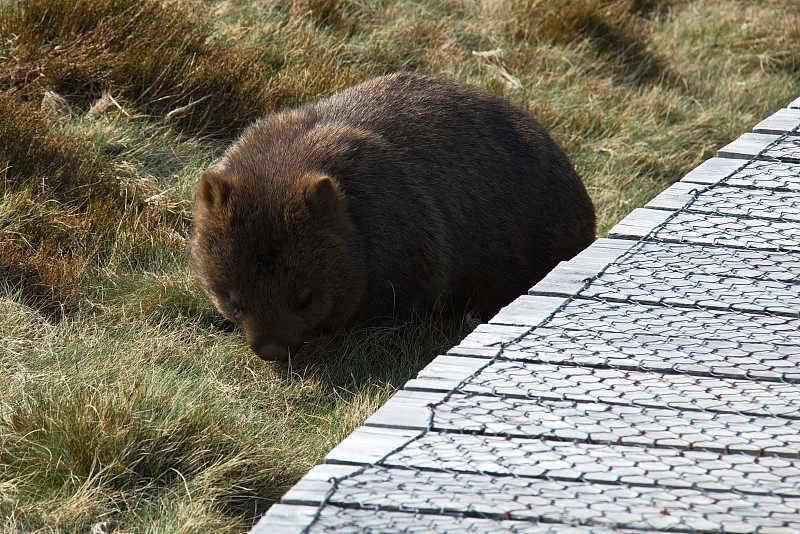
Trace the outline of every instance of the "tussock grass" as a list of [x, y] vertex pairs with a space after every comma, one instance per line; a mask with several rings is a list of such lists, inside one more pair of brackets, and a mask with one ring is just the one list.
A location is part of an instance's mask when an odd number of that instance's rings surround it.
[[[5, 468], [16, 475], [7, 482], [17, 488], [16, 498], [44, 504], [43, 508], [19, 506], [18, 519], [33, 527], [60, 521], [76, 529], [113, 511], [129, 513], [143, 524], [158, 518], [137, 517], [139, 502], [176, 497], [203, 502], [204, 507], [223, 516], [252, 516], [263, 511], [266, 503], [278, 497], [283, 474], [274, 472], [276, 456], [264, 453], [277, 445], [252, 424], [246, 434], [234, 418], [220, 417], [220, 406], [194, 395], [195, 403], [176, 403], [175, 398], [183, 399], [197, 387], [195, 383], [158, 382], [151, 379], [147, 385], [129, 378], [115, 383], [82, 384], [68, 387], [63, 384], [45, 384], [26, 388], [6, 415], [0, 460]], [[81, 496], [75, 504], [64, 508], [61, 501]]]
[[588, 186], [598, 210], [600, 234], [769, 113], [793, 99], [800, 80], [800, 6], [781, 1], [693, 0], [438, 1], [280, 0], [261, 2], [124, 0], [21, 0], [0, 6], [0, 422], [0, 515], [4, 532], [85, 532], [99, 524], [111, 532], [240, 532], [432, 357], [466, 334], [465, 324], [421, 317], [408, 325], [319, 334], [286, 368], [265, 364], [247, 350], [238, 331], [221, 318], [191, 280], [184, 252], [195, 180], [246, 123], [265, 112], [323, 96], [383, 72], [406, 69], [445, 74], [490, 89], [534, 113], [566, 150]]
[[62, 306], [69, 307], [76, 305], [80, 286], [86, 282], [87, 258], [91, 258], [96, 251], [86, 249], [98, 233], [104, 234], [115, 227], [113, 213], [124, 211], [124, 206], [115, 206], [117, 189], [105, 176], [99, 157], [91, 145], [54, 131], [50, 122], [30, 104], [21, 102], [5, 92], [0, 97], [0, 163], [3, 169], [3, 200], [0, 211], [3, 224], [0, 228], [0, 278], [20, 290], [31, 303], [55, 315]]
[[42, 196], [52, 196], [61, 201], [90, 200], [113, 197], [116, 192], [104, 179], [99, 160], [91, 145], [59, 132], [54, 132], [50, 121], [32, 105], [21, 102], [8, 93], [0, 93], [0, 148], [4, 166], [4, 190], [21, 188], [27, 185], [41, 189]]
[[[324, 453], [346, 436], [434, 354], [455, 341], [451, 331], [460, 329], [428, 318], [403, 327], [332, 333], [320, 340], [320, 345], [286, 370], [270, 368], [245, 350], [238, 335], [207, 326], [192, 316], [170, 322], [153, 317], [111, 326], [77, 320], [51, 325], [9, 299], [0, 306], [0, 324], [9, 327], [0, 338], [6, 373], [1, 380], [0, 469], [10, 514], [22, 532], [57, 524], [67, 531], [78, 531], [97, 522], [112, 521], [121, 528], [148, 531], [236, 531], [251, 523]], [[389, 357], [396, 365], [385, 365]]]
[[94, 0], [86, 3], [64, 0], [24, 0], [5, 7], [0, 14], [0, 33], [11, 38], [5, 40], [6, 65], [0, 78], [0, 86], [26, 99], [36, 99], [48, 89], [86, 107], [105, 91], [124, 97], [146, 111], [166, 118], [185, 131], [206, 134], [233, 133], [268, 110], [269, 95], [263, 91], [263, 79], [269, 66], [255, 49], [246, 50], [214, 39], [208, 21], [196, 17], [187, 4], [154, 0]]
[[[132, 154], [127, 149], [115, 154], [116, 146], [127, 141], [108, 136], [103, 140], [104, 128], [92, 120], [93, 138], [74, 126], [68, 133], [50, 116], [7, 93], [0, 93], [0, 164], [2, 168], [2, 203], [0, 207], [0, 278], [13, 289], [18, 289], [26, 302], [55, 318], [75, 310], [79, 304], [94, 295], [104, 270], [112, 269], [121, 261], [140, 263], [152, 258], [164, 259], [165, 249], [177, 253], [182, 250], [189, 209], [188, 189], [181, 191], [184, 196], [170, 204], [170, 190], [163, 191], [155, 181], [142, 176], [128, 159], [145, 160], [149, 167], [157, 167], [153, 161], [147, 161], [149, 149], [139, 148], [140, 154]], [[175, 160], [175, 154], [170, 151], [169, 158]]]

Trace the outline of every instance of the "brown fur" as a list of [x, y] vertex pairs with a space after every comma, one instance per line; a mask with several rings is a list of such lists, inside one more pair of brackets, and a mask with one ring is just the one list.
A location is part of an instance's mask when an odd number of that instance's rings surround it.
[[249, 345], [265, 359], [285, 357], [286, 347], [294, 352], [310, 329], [383, 316], [401, 316], [443, 304], [458, 312], [475, 302], [486, 319], [539, 280], [560, 261], [570, 258], [594, 240], [595, 213], [587, 192], [566, 156], [533, 117], [494, 94], [444, 78], [399, 73], [374, 79], [299, 108], [275, 113], [251, 125], [227, 151], [220, 164], [202, 175], [197, 192], [190, 255], [195, 277], [223, 315], [243, 326]]

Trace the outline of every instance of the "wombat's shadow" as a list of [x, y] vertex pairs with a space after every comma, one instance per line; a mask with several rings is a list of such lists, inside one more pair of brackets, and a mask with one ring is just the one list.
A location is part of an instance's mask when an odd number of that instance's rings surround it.
[[316, 378], [333, 390], [353, 392], [371, 385], [400, 387], [436, 356], [443, 353], [456, 344], [472, 330], [476, 323], [469, 315], [454, 317], [430, 314], [403, 321], [394, 319], [329, 331], [316, 332], [303, 346], [296, 356], [290, 358], [288, 362], [279, 365], [286, 376], [303, 379]]

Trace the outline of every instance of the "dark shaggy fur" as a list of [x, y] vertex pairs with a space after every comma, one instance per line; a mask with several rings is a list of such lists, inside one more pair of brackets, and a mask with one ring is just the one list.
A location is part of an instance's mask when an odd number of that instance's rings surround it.
[[458, 312], [474, 304], [486, 319], [539, 280], [560, 261], [569, 259], [594, 240], [595, 213], [587, 192], [567, 157], [532, 116], [492, 93], [444, 78], [402, 73], [380, 77], [296, 109], [278, 112], [256, 122], [229, 148], [219, 166], [202, 174], [197, 192], [190, 257], [195, 277], [223, 315], [242, 326], [252, 350], [267, 359], [283, 359], [314, 328], [387, 316], [404, 317], [413, 311], [437, 307]]

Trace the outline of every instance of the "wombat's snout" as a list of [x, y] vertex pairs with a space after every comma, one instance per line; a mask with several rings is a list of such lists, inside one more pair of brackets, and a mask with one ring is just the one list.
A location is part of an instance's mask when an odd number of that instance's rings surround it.
[[299, 350], [302, 344], [302, 338], [278, 336], [265, 332], [265, 330], [248, 325], [244, 325], [244, 332], [247, 343], [251, 350], [261, 358], [266, 361], [286, 362], [290, 356], [294, 356]]
[[269, 361], [286, 362], [289, 358], [297, 353], [300, 348], [301, 344], [283, 344], [272, 342], [255, 342], [249, 344], [252, 351], [258, 355], [262, 360]]
[[251, 349], [261, 358], [266, 361], [285, 361], [289, 358], [290, 349], [288, 346], [275, 343], [270, 343], [259, 346], [251, 346]]

